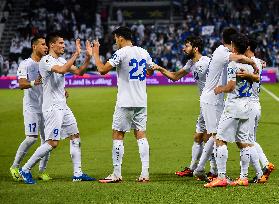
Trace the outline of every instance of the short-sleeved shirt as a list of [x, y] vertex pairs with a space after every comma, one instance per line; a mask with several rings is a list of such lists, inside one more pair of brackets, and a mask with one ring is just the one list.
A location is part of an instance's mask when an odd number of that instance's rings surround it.
[[183, 68], [187, 73], [192, 72], [199, 88], [200, 96], [202, 92], [205, 85], [206, 77], [206, 73], [207, 73], [210, 60], [210, 58], [206, 56], [202, 56], [195, 64], [191, 59], [187, 61], [186, 65]]
[[117, 74], [118, 78], [117, 81], [118, 87], [117, 100], [116, 105], [120, 107], [147, 107], [146, 81], [146, 70], [152, 66], [153, 64], [152, 60], [149, 54], [145, 49], [135, 46], [125, 46], [114, 53], [111, 58], [108, 62], [114, 67], [116, 67]]
[[65, 81], [64, 74], [61, 74], [50, 71], [54, 65], [62, 66], [66, 63], [65, 59], [61, 57], [55, 58], [50, 55], [46, 55], [40, 60], [39, 67], [39, 71], [42, 77], [43, 89], [43, 99], [42, 110], [45, 111], [54, 105], [58, 106], [65, 109], [66, 105], [65, 90], [64, 91], [65, 85]]
[[[259, 101], [259, 97], [260, 89], [261, 82], [254, 82], [252, 86], [252, 90], [250, 91], [252, 91], [251, 100], [256, 101], [260, 102]], [[257, 67], [259, 69], [259, 73], [261, 77], [262, 70], [262, 67], [261, 60], [255, 57], [250, 58], [256, 63]]]
[[[41, 85], [39, 85], [26, 89], [24, 89], [23, 106], [23, 111], [28, 111], [36, 113], [41, 113], [42, 111], [42, 105], [43, 89]], [[39, 77], [39, 62], [34, 61], [31, 57], [27, 59], [22, 61], [19, 65], [17, 72], [18, 79], [22, 79], [23, 78], [28, 80], [29, 82], [35, 80]]]
[[221, 94], [215, 95], [214, 90], [218, 85], [223, 85], [226, 81], [226, 76], [227, 76], [226, 72], [227, 66], [229, 63], [229, 57], [231, 53], [228, 48], [222, 45], [220, 45], [214, 52], [211, 60], [209, 66], [208, 72], [207, 74], [205, 86], [202, 93], [201, 98], [201, 102], [210, 104], [215, 105], [219, 104], [223, 104], [224, 98], [224, 94]]

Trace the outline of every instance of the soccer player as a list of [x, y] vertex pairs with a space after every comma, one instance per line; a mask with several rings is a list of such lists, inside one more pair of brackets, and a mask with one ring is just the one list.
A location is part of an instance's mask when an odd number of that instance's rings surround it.
[[[254, 71], [253, 67], [247, 64], [243, 64], [234, 62], [230, 62], [228, 65], [227, 84], [224, 86], [217, 86], [214, 90], [215, 94], [227, 93], [227, 97], [223, 113], [222, 113], [218, 127], [216, 139], [216, 160], [218, 172], [218, 178], [217, 178], [211, 182], [204, 185], [206, 187], [210, 187], [227, 186], [229, 183], [226, 177], [226, 164], [228, 156], [227, 142], [236, 142], [238, 147], [240, 148], [241, 171], [239, 179], [229, 184], [233, 186], [239, 185], [244, 186], [248, 186], [248, 170], [250, 159], [250, 145], [249, 138], [250, 122], [249, 120], [251, 109], [250, 101], [252, 82], [248, 80], [237, 77], [236, 73], [241, 70], [244, 70], [252, 74]], [[233, 52], [240, 54], [244, 54], [248, 47], [248, 38], [242, 34], [235, 34], [232, 38], [232, 42]]]
[[217, 132], [217, 128], [221, 114], [223, 110], [224, 106], [224, 94], [222, 93], [215, 96], [214, 89], [217, 85], [226, 84], [226, 75], [228, 63], [231, 61], [233, 61], [250, 64], [252, 65], [254, 69], [257, 69], [255, 62], [249, 58], [243, 55], [232, 53], [231, 38], [232, 35], [238, 32], [233, 28], [226, 28], [223, 30], [222, 37], [223, 45], [221, 45], [214, 51], [209, 67], [207, 75], [206, 80], [205, 86], [201, 95], [200, 100], [202, 113], [206, 124], [207, 134], [211, 135], [207, 142], [205, 143], [201, 157], [198, 165], [193, 174], [202, 180], [207, 180], [206, 175], [204, 169], [206, 163], [208, 159], [212, 153], [214, 148], [215, 136]]
[[[41, 77], [39, 74], [39, 62], [44, 55], [46, 55], [48, 49], [46, 45], [45, 38], [42, 36], [35, 36], [31, 41], [32, 52], [31, 57], [21, 62], [18, 69], [17, 73], [18, 77], [19, 87], [24, 90], [23, 106], [23, 110], [25, 133], [26, 137], [25, 138], [20, 145], [16, 153], [14, 161], [10, 169], [11, 174], [14, 180], [17, 181], [21, 180], [21, 177], [19, 173], [19, 166], [24, 157], [27, 153], [30, 147], [37, 141], [39, 132], [40, 132], [41, 144], [45, 143], [44, 126], [44, 121], [42, 111], [42, 105], [43, 89], [41, 83]], [[39, 179], [46, 181], [50, 180], [51, 178], [45, 171], [47, 163], [49, 156], [49, 154], [41, 159], [39, 167], [39, 173], [40, 171]]]
[[[202, 56], [203, 46], [203, 42], [201, 38], [197, 36], [189, 36], [185, 41], [183, 49], [184, 53], [190, 58], [184, 67], [180, 69], [176, 72], [171, 72], [166, 69], [161, 67], [155, 64], [152, 69], [160, 71], [163, 75], [170, 79], [174, 81], [178, 80], [192, 71], [195, 79], [197, 82], [200, 94], [201, 94], [205, 84], [206, 76], [207, 71], [210, 60], [210, 58], [206, 56]], [[182, 171], [175, 172], [176, 175], [181, 176], [193, 176], [193, 172], [196, 168], [203, 149], [203, 140], [205, 143], [208, 138], [206, 133], [206, 129], [204, 119], [200, 111], [196, 124], [196, 131], [194, 135], [194, 142], [192, 146], [192, 160], [189, 167], [185, 167]], [[216, 166], [211, 164], [211, 171], [210, 171], [212, 175], [218, 173], [214, 170]]]
[[118, 89], [117, 100], [113, 116], [112, 131], [112, 137], [113, 141], [112, 154], [113, 165], [114, 169], [112, 174], [103, 179], [100, 179], [99, 182], [104, 183], [113, 183], [122, 181], [121, 170], [122, 160], [124, 153], [124, 146], [123, 141], [125, 133], [131, 131], [129, 130], [134, 129], [134, 134], [137, 140], [142, 166], [141, 174], [138, 179], [139, 182], [149, 182], [149, 145], [146, 137], [147, 107], [146, 78], [146, 74], [150, 75], [152, 72], [151, 67], [153, 64], [152, 60], [148, 52], [145, 49], [132, 45], [132, 33], [130, 29], [126, 27], [120, 27], [113, 31], [114, 38], [118, 47], [119, 48], [105, 64], [102, 63], [99, 56], [99, 49], [100, 45], [98, 41], [94, 41], [93, 54], [96, 64], [98, 70], [102, 75], [108, 73], [113, 67], [117, 67], [118, 83]]
[[[256, 172], [256, 176], [253, 180], [253, 182], [258, 183], [263, 183], [268, 180], [270, 174], [275, 168], [274, 164], [269, 162], [260, 145], [256, 141], [256, 132], [261, 114], [261, 107], [259, 99], [260, 87], [260, 79], [259, 75], [252, 74], [246, 71], [241, 71], [237, 73], [237, 77], [244, 78], [248, 79], [254, 82], [252, 86], [252, 94], [250, 98], [252, 103], [250, 103], [252, 110], [250, 114], [250, 134], [249, 141], [252, 143], [251, 148], [251, 162]], [[255, 61], [259, 69], [259, 73], [261, 76], [262, 68], [262, 64], [260, 59], [256, 58], [254, 54], [258, 44], [256, 40], [252, 36], [248, 36], [249, 43], [247, 44], [249, 45], [245, 55]], [[262, 170], [259, 162], [259, 158], [261, 163], [264, 168]], [[264, 177], [261, 176], [264, 175]]]
[[86, 58], [84, 64], [79, 67], [79, 68], [73, 65], [81, 51], [80, 39], [76, 40], [76, 50], [72, 57], [67, 61], [60, 56], [64, 53], [65, 46], [63, 38], [60, 34], [54, 33], [47, 36], [47, 44], [49, 48], [49, 54], [40, 59], [39, 70], [42, 77], [43, 89], [43, 100], [42, 109], [45, 122], [45, 132], [46, 142], [39, 147], [23, 167], [19, 171], [23, 179], [26, 184], [35, 184], [30, 171], [35, 164], [42, 158], [58, 146], [60, 140], [69, 137], [70, 139], [70, 154], [72, 159], [74, 172], [73, 181], [91, 181], [95, 179], [82, 172], [81, 165], [81, 160], [80, 137], [76, 120], [71, 110], [67, 104], [64, 90], [65, 84], [64, 74], [68, 72], [79, 75], [83, 75], [89, 63], [91, 57], [92, 49], [88, 40], [86, 43]]

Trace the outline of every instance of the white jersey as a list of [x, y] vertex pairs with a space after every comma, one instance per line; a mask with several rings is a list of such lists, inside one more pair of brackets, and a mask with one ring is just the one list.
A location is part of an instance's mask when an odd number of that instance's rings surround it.
[[198, 85], [200, 94], [200, 96], [205, 86], [206, 76], [208, 69], [209, 64], [210, 62], [210, 58], [206, 56], [202, 56], [195, 64], [191, 59], [187, 61], [186, 65], [181, 69], [183, 69], [188, 73], [192, 71], [193, 75], [194, 75], [194, 79], [195, 79]]
[[118, 89], [117, 100], [116, 105], [120, 107], [147, 107], [146, 81], [146, 69], [151, 67], [153, 64], [152, 60], [149, 54], [145, 49], [135, 46], [125, 46], [114, 53], [111, 58], [108, 62], [114, 67], [116, 67], [117, 72], [118, 80], [117, 79]]
[[[252, 93], [251, 98], [253, 101], [259, 102], [260, 85], [262, 83], [258, 82], [254, 82], [252, 86], [252, 91], [251, 89]], [[255, 57], [250, 58], [256, 63], [257, 67], [259, 69], [259, 73], [261, 77], [262, 69], [262, 65], [260, 59], [259, 59]]]
[[223, 85], [226, 80], [226, 76], [227, 66], [229, 62], [229, 57], [231, 53], [228, 48], [222, 45], [220, 45], [214, 52], [212, 58], [210, 62], [206, 79], [205, 87], [204, 88], [201, 97], [201, 102], [210, 104], [215, 105], [219, 104], [223, 104], [224, 96], [224, 94], [221, 94], [215, 95], [214, 90], [218, 85]]
[[[39, 85], [26, 89], [24, 89], [23, 106], [23, 110], [26, 111], [24, 110], [30, 111], [36, 113], [41, 113], [42, 111], [42, 97], [43, 90], [41, 85]], [[17, 71], [17, 75], [19, 79], [23, 78], [28, 80], [29, 82], [37, 79], [39, 75], [39, 62], [34, 61], [32, 58], [28, 58], [20, 63]]]
[[233, 61], [229, 63], [228, 68], [228, 82], [231, 81], [236, 81], [236, 86], [233, 92], [227, 94], [227, 99], [229, 100], [237, 98], [248, 97], [250, 97], [252, 94], [252, 84], [247, 80], [239, 78], [236, 77], [236, 73], [242, 70], [244, 70], [250, 73], [253, 73], [254, 70], [252, 66], [251, 65], [239, 63]]
[[225, 114], [231, 116], [229, 117], [244, 119], [248, 119], [249, 115], [250, 110], [251, 112], [250, 97], [252, 93], [251, 94], [252, 83], [247, 80], [240, 78], [236, 77], [236, 73], [240, 71], [241, 69], [246, 71], [250, 73], [253, 73], [254, 69], [251, 65], [234, 62], [230, 62], [228, 66], [228, 82], [231, 81], [236, 81], [236, 85], [234, 90], [230, 93], [228, 93], [224, 110]]
[[39, 70], [42, 77], [43, 89], [43, 101], [42, 110], [44, 111], [54, 105], [58, 105], [59, 107], [63, 108], [66, 106], [65, 89], [64, 91], [65, 83], [64, 74], [62, 74], [56, 73], [51, 71], [51, 68], [56, 65], [63, 66], [66, 62], [66, 61], [63, 57], [55, 58], [50, 55], [45, 55], [40, 61], [39, 66]]

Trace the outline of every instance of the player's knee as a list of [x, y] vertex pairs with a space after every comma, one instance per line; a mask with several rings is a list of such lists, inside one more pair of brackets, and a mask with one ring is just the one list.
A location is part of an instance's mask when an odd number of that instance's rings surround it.
[[194, 136], [194, 142], [198, 143], [202, 143], [203, 141], [203, 133], [195, 133]]
[[238, 148], [242, 149], [243, 148], [249, 147], [249, 144], [245, 143], [237, 142], [236, 143], [238, 147]]
[[52, 146], [52, 148], [56, 148], [58, 146], [59, 142], [59, 141], [48, 140], [48, 142], [47, 140], [48, 144]]
[[74, 138], [70, 140], [72, 146], [76, 147], [80, 147], [81, 143], [81, 141], [79, 137], [78, 138]]
[[74, 134], [69, 137], [71, 141], [72, 140], [76, 138], [80, 138], [80, 137], [79, 133], [75, 134]]
[[124, 135], [125, 133], [120, 131], [114, 130], [113, 129], [112, 135], [112, 139], [115, 140], [123, 140], [124, 139]]
[[216, 145], [218, 146], [222, 146], [228, 144], [226, 142], [218, 139], [216, 141]]
[[35, 143], [36, 143], [37, 139], [38, 141], [38, 136], [36, 136], [32, 135], [32, 136], [27, 135], [25, 140], [26, 142], [27, 143], [31, 145]]

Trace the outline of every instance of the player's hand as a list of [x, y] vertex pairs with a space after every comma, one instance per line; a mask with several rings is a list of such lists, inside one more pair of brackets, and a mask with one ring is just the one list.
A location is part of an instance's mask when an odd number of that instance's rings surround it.
[[152, 70], [156, 70], [160, 71], [161, 67], [159, 65], [155, 64], [152, 66]]
[[91, 42], [88, 40], [86, 40], [86, 55], [90, 57], [93, 55], [93, 50]]
[[266, 61], [262, 60], [261, 59], [262, 68], [266, 68], [267, 64]]
[[67, 90], [65, 90], [65, 94], [66, 100], [69, 96], [69, 94]]
[[78, 55], [80, 55], [81, 51], [81, 46], [80, 39], [77, 39], [76, 42], [76, 52], [74, 52]]
[[35, 81], [34, 84], [36, 86], [42, 84], [42, 78], [40, 74]]
[[217, 95], [223, 92], [223, 88], [222, 90], [223, 87], [221, 86], [217, 86], [214, 90], [215, 95]]
[[242, 69], [240, 69], [240, 71], [236, 73], [236, 76], [240, 78], [248, 78], [250, 75], [248, 72]]
[[93, 43], [93, 55], [95, 56], [99, 56], [99, 50], [100, 44], [98, 40], [94, 40]]

